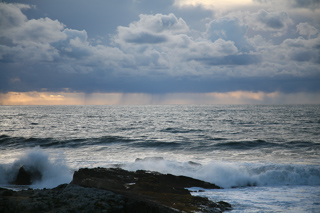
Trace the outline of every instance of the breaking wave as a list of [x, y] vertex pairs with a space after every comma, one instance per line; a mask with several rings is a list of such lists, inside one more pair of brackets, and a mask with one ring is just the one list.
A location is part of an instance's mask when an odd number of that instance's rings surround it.
[[30, 186], [30, 188], [52, 188], [64, 183], [69, 183], [72, 178], [72, 172], [70, 168], [66, 164], [63, 159], [63, 158], [53, 161], [49, 159], [49, 154], [42, 150], [38, 147], [36, 147], [31, 150], [27, 151], [24, 155], [10, 164], [0, 164], [0, 184], [3, 186], [8, 186], [15, 181], [19, 171], [19, 169], [23, 167], [26, 172], [39, 174], [41, 178], [34, 180]]
[[184, 175], [210, 182], [225, 188], [256, 186], [273, 186], [296, 185], [311, 185], [320, 186], [320, 165], [301, 165], [279, 164], [257, 164], [222, 162], [213, 162], [203, 165], [193, 162], [180, 162], [167, 160], [157, 157], [159, 158], [148, 158], [144, 160], [138, 160], [123, 167], [129, 170], [136, 170], [140, 169], [156, 171], [164, 173], [169, 173], [177, 175]]
[[[168, 160], [161, 157], [150, 157], [142, 159], [138, 159], [134, 162], [123, 162], [121, 167], [128, 170], [133, 171], [142, 169], [143, 170], [155, 171], [163, 173], [168, 173], [176, 175], [183, 175], [195, 178], [216, 184], [224, 188], [258, 186], [278, 186], [297, 185], [320, 186], [320, 165], [275, 164], [274, 163], [264, 164], [214, 161], [204, 164], [190, 161], [180, 162], [176, 160]], [[2, 186], [9, 185], [14, 182], [21, 167], [30, 172], [39, 172], [41, 175], [41, 179], [38, 179], [31, 183], [31, 188], [52, 188], [64, 183], [69, 183], [72, 179], [72, 169], [68, 167], [62, 156], [55, 160], [50, 159], [49, 154], [38, 147], [28, 151], [18, 159], [9, 164], [0, 164], [0, 183]]]

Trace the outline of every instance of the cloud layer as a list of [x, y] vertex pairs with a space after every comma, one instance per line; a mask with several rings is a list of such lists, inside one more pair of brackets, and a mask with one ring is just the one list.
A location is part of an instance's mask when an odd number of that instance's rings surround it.
[[[100, 4], [100, 8], [88, 4], [86, 18], [92, 14], [96, 19], [91, 22], [81, 22], [83, 17], [75, 15], [74, 20], [68, 18], [72, 12], [67, 16], [62, 13], [57, 2], [34, 0], [31, 5], [18, 3], [0, 3], [0, 93], [11, 92], [45, 91], [50, 92], [73, 91], [85, 93], [105, 92], [110, 93], [204, 93], [242, 91], [263, 92], [269, 93], [276, 92], [290, 93], [295, 92], [320, 92], [320, 44], [319, 23], [320, 6], [318, 1], [284, 1], [275, 9], [273, 0], [255, 0], [246, 4], [228, 9], [201, 3], [201, 1], [189, 2], [167, 0], [156, 5], [148, 4], [144, 1], [125, 1], [127, 6], [120, 7], [118, 3], [108, 1]], [[81, 0], [73, 6], [80, 11], [85, 11], [86, 2]], [[106, 12], [113, 14], [118, 19], [112, 19], [111, 15], [98, 19], [105, 14], [102, 8], [106, 8]], [[68, 1], [65, 6], [70, 4], [75, 1]], [[93, 26], [100, 27], [95, 31]]]

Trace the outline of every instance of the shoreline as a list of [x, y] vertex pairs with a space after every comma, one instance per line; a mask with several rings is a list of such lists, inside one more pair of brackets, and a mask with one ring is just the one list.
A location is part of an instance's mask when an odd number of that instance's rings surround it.
[[215, 202], [203, 197], [194, 196], [185, 188], [195, 187], [220, 190], [221, 188], [213, 184], [184, 176], [177, 176], [169, 174], [164, 174], [142, 170], [132, 172], [118, 168], [104, 168], [99, 167], [91, 169], [84, 168], [74, 172], [73, 179], [70, 184], [63, 184], [51, 189], [30, 189], [18, 191], [14, 191], [9, 189], [0, 188], [0, 212], [18, 212], [22, 210], [29, 212], [66, 212], [70, 211], [91, 212], [160, 212], [221, 212], [233, 209], [231, 205], [223, 201]]

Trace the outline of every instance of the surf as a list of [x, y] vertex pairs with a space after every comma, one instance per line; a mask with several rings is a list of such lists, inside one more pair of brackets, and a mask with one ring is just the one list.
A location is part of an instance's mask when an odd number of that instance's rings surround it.
[[[72, 179], [72, 170], [66, 163], [63, 158], [55, 159], [56, 160], [51, 159], [49, 153], [38, 147], [36, 147], [25, 152], [21, 157], [17, 159], [12, 163], [4, 164], [0, 164], [0, 185], [2, 186], [20, 188], [30, 187], [31, 188], [52, 188], [64, 183], [69, 183]], [[31, 177], [31, 186], [23, 186], [17, 187], [14, 183], [21, 167], [26, 172], [33, 174], [37, 174], [37, 178], [33, 179]]]

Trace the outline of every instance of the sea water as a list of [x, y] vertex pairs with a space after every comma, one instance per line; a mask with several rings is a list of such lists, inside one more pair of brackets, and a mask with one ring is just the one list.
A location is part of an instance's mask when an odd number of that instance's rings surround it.
[[205, 105], [201, 106], [189, 105], [166, 105], [162, 106], [0, 106], [0, 186], [15, 188], [10, 183], [21, 166], [40, 170], [43, 176], [41, 181], [33, 183], [32, 188], [51, 188], [63, 183], [69, 183], [72, 179], [73, 171], [85, 167], [111, 167], [116, 166], [133, 171], [141, 169], [188, 176], [214, 183], [224, 188], [220, 190], [202, 190], [194, 188], [190, 189], [194, 195], [204, 196], [215, 201], [223, 200], [232, 204], [234, 212], [320, 212], [320, 105]]

